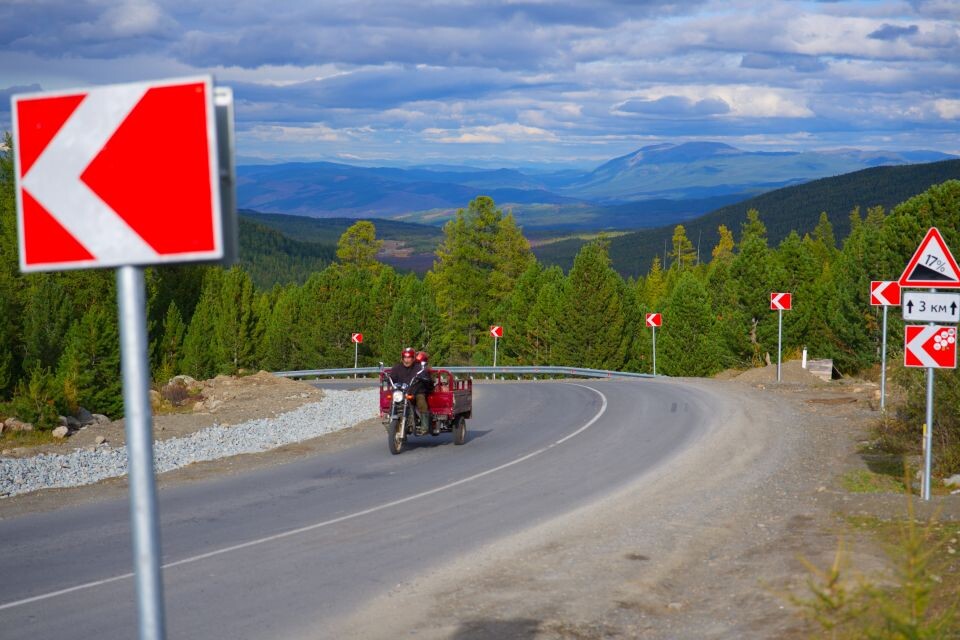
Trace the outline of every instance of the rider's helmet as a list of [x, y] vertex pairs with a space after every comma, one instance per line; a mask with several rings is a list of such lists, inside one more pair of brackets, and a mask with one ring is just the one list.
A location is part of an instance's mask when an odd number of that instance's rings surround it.
[[419, 362], [424, 364], [428, 363], [429, 357], [426, 351], [420, 351], [416, 353], [415, 359]]
[[401, 356], [402, 360], [404, 358], [411, 357], [411, 358], [415, 357], [415, 353], [414, 349], [410, 347], [407, 347], [402, 350]]

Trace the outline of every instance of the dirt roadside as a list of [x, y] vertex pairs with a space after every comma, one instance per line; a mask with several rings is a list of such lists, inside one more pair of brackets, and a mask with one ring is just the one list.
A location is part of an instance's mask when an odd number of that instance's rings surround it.
[[[697, 386], [717, 399], [719, 427], [665, 468], [599, 503], [466, 556], [374, 601], [336, 630], [326, 629], [323, 637], [464, 639], [739, 638], [806, 638], [815, 632], [790, 603], [788, 594], [804, 593], [808, 573], [800, 558], [822, 567], [830, 565], [842, 534], [850, 566], [860, 575], [885, 575], [889, 570], [887, 556], [870, 536], [849, 530], [848, 515], [903, 516], [904, 497], [894, 494], [850, 494], [839, 479], [849, 471], [867, 467], [856, 451], [877, 415], [877, 386], [859, 381], [820, 382], [792, 363], [784, 364], [784, 383], [775, 383], [775, 368], [753, 370], [731, 379], [676, 381]], [[261, 376], [205, 382], [204, 403], [215, 409], [156, 416], [155, 435], [160, 438], [183, 435], [217, 422], [225, 425], [273, 415], [319, 399], [323, 393], [306, 383]], [[276, 464], [323, 451], [334, 451], [383, 434], [379, 421], [373, 420], [340, 432], [273, 451], [198, 464], [159, 476], [158, 484], [164, 486]], [[85, 487], [38, 492], [0, 501], [0, 519], [81, 502], [126, 496], [126, 480], [116, 479]], [[82, 431], [62, 445], [45, 445], [63, 452], [106, 434], [110, 446], [122, 446], [122, 422]], [[939, 508], [941, 519], [960, 520], [960, 496], [942, 496], [918, 514]]]

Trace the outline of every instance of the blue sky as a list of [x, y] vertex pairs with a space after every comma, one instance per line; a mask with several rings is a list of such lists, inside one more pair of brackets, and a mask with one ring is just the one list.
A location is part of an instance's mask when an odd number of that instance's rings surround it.
[[298, 2], [235, 0], [0, 0], [0, 120], [9, 128], [9, 94], [27, 90], [49, 90], [208, 73], [235, 90], [239, 156], [242, 161], [310, 159], [379, 164], [593, 165], [651, 143], [718, 140], [746, 149], [930, 149], [960, 154], [960, 1], [924, 0], [862, 2], [750, 1], [661, 2], [657, 0], [519, 1], [302, 0]]

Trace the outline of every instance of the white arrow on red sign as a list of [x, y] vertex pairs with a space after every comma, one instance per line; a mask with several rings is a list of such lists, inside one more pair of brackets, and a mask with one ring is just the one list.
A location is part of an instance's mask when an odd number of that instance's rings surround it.
[[770, 295], [770, 310], [792, 310], [792, 294], [788, 292], [772, 292]]
[[871, 287], [870, 289], [872, 306], [899, 306], [901, 303], [901, 287], [897, 281], [871, 281]]
[[211, 78], [205, 77], [171, 81], [104, 86], [80, 91], [17, 95], [12, 99], [21, 269], [26, 272], [52, 270], [195, 261], [221, 259], [224, 253], [217, 160], [217, 139]]
[[489, 330], [492, 337], [497, 338], [503, 338], [503, 330], [502, 326], [491, 326]]
[[956, 368], [957, 358], [957, 331], [956, 327], [938, 325], [906, 325], [905, 330], [905, 340], [904, 361], [905, 367], [940, 368]]
[[648, 327], [658, 327], [662, 326], [662, 313], [647, 313], [645, 317], [646, 325]]
[[353, 343], [359, 344], [363, 342], [363, 334], [361, 333], [352, 333], [351, 339]]

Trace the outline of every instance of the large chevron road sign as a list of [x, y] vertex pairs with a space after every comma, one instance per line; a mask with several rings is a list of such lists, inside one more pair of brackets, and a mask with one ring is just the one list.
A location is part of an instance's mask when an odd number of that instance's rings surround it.
[[218, 147], [212, 78], [196, 78], [104, 86], [84, 90], [15, 95], [12, 100], [21, 268], [24, 272], [219, 260], [224, 256], [218, 165]]

